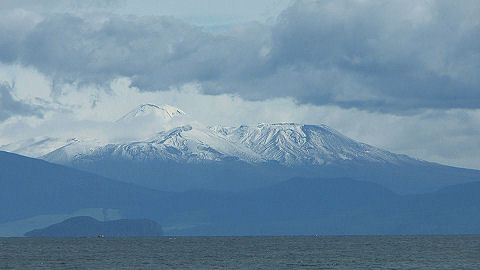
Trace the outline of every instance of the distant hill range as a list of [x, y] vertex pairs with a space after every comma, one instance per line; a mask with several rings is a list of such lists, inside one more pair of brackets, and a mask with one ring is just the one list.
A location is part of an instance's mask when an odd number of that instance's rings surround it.
[[[161, 224], [165, 235], [287, 235], [298, 234], [305, 235], [320, 234], [324, 235], [369, 234], [480, 234], [480, 181], [447, 186], [434, 192], [422, 194], [401, 195], [375, 183], [344, 178], [294, 178], [254, 189], [238, 191], [196, 190], [177, 192], [164, 192], [110, 179], [104, 177], [40, 160], [0, 151], [0, 236], [12, 236], [1, 230], [7, 225], [29, 224], [32, 219], [38, 218], [47, 219], [53, 215], [68, 214], [83, 209], [114, 209], [127, 219], [149, 219]], [[18, 237], [29, 231], [58, 223], [57, 218], [48, 223], [23, 231]], [[95, 235], [99, 234], [95, 226]]]
[[163, 232], [162, 227], [154, 221], [145, 219], [141, 219], [133, 220], [125, 219], [101, 222], [91, 217], [84, 216], [70, 218], [60, 223], [54, 224], [46, 228], [33, 230], [24, 234], [28, 237], [99, 237], [116, 237], [139, 236], [162, 236]]
[[418, 194], [435, 191], [446, 186], [476, 181], [480, 181], [480, 171], [451, 167], [412, 158], [405, 155], [397, 154], [354, 140], [325, 125], [311, 125], [292, 123], [260, 124], [256, 125], [231, 127], [201, 125], [180, 109], [167, 105], [142, 104], [110, 124], [113, 129], [123, 130], [127, 134], [141, 134], [103, 141], [99, 140], [100, 136], [67, 138], [53, 137], [32, 138], [2, 146], [0, 150], [12, 152], [87, 171], [104, 177], [163, 191], [186, 191], [194, 189], [229, 191], [235, 192], [264, 187], [294, 178], [349, 178], [379, 184], [399, 194]]

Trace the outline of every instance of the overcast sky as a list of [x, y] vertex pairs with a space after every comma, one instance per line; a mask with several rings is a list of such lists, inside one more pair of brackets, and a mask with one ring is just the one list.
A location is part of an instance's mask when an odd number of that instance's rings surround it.
[[295, 122], [327, 125], [354, 139], [396, 152], [422, 159], [457, 166], [480, 169], [480, 2], [476, 0], [453, 1], [415, 0], [389, 1], [349, 0], [322, 1], [252, 0], [233, 1], [215, 0], [156, 1], [98, 0], [74, 1], [21, 1], [5, 0], [0, 2], [0, 145], [32, 136], [69, 136], [84, 132], [89, 127], [117, 119], [140, 103], [169, 104], [180, 108], [206, 124], [236, 125], [263, 122]]

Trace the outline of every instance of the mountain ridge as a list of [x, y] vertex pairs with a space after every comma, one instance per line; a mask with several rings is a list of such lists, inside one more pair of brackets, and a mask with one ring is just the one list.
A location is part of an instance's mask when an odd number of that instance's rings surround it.
[[[50, 162], [61, 164], [88, 171], [105, 177], [142, 185], [147, 187], [161, 190], [176, 191], [200, 188], [233, 190], [254, 188], [296, 177], [347, 177], [381, 184], [399, 193], [420, 193], [434, 190], [448, 185], [480, 180], [480, 171], [457, 168], [429, 162], [390, 152], [352, 139], [325, 125], [314, 125], [291, 123], [265, 123], [232, 127], [216, 126], [205, 126], [189, 118], [178, 108], [164, 105], [175, 116], [166, 120], [156, 117], [156, 112], [164, 113], [162, 107], [152, 104], [143, 104], [125, 115], [143, 112], [129, 120], [117, 124], [126, 131], [144, 127], [149, 132], [140, 136], [117, 141], [100, 142], [94, 139], [78, 139], [39, 157]], [[11, 146], [8, 151], [17, 152]]]
[[[409, 157], [392, 153], [348, 138], [337, 131], [325, 125], [312, 125], [292, 123], [263, 123], [251, 126], [243, 125], [236, 127], [227, 127], [219, 126], [207, 127], [196, 122], [191, 124], [180, 121], [172, 128], [170, 123], [158, 126], [156, 133], [144, 138], [134, 138], [125, 143], [107, 142], [98, 142], [95, 138], [71, 139], [66, 141], [61, 139], [49, 138], [49, 140], [63, 141], [56, 147], [50, 147], [50, 152], [32, 150], [25, 152], [25, 148], [33, 149], [38, 146], [36, 142], [19, 147], [14, 143], [0, 147], [0, 149], [33, 157], [38, 157], [55, 163], [64, 164], [89, 155], [98, 155], [100, 148], [112, 148], [115, 144], [117, 149], [131, 149], [140, 144], [147, 145], [149, 149], [158, 149], [158, 145], [164, 145], [166, 150], [157, 152], [157, 159], [162, 160], [170, 158], [178, 162], [189, 161], [236, 159], [251, 163], [259, 163], [274, 161], [287, 166], [311, 165], [320, 166], [340, 160], [363, 160], [377, 162], [387, 162], [391, 163], [414, 160]], [[133, 124], [138, 122], [137, 118], [148, 117], [152, 116], [168, 123], [187, 114], [181, 110], [169, 105], [158, 106], [154, 104], [142, 104], [118, 119], [115, 123], [123, 122]], [[146, 153], [145, 158], [154, 159], [154, 153]], [[42, 155], [34, 155], [29, 153], [42, 153]], [[139, 155], [125, 154], [134, 157]], [[180, 153], [172, 156], [172, 152]]]
[[[32, 218], [39, 215], [72, 213], [85, 208], [108, 209], [118, 211], [122, 218], [133, 219], [151, 219], [161, 224], [167, 235], [312, 235], [316, 234], [333, 235], [358, 234], [399, 234], [480, 233], [480, 182], [476, 182], [450, 186], [432, 193], [412, 195], [400, 195], [378, 184], [346, 178], [294, 178], [255, 189], [232, 192], [205, 190], [194, 190], [179, 192], [163, 192], [117, 181], [67, 167], [10, 153], [0, 151], [0, 201], [0, 224]], [[32, 227], [27, 231], [45, 227], [49, 223], [43, 223], [42, 227]], [[58, 219], [53, 219], [51, 224], [58, 223]]]

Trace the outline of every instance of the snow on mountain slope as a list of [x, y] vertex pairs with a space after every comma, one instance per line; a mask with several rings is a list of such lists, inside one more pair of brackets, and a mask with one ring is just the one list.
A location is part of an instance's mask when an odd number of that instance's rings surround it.
[[73, 138], [67, 139], [48, 137], [37, 137], [28, 139], [1, 146], [0, 145], [0, 150], [3, 151], [11, 152], [30, 157], [37, 158], [69, 144], [74, 143], [76, 139]]
[[180, 117], [187, 114], [179, 109], [175, 107], [168, 105], [158, 106], [154, 104], [142, 104], [119, 119], [115, 122], [120, 122], [129, 121], [133, 120], [138, 121], [139, 118], [146, 117], [153, 117], [157, 119], [160, 119], [164, 121], [168, 121], [177, 117]]
[[126, 137], [102, 142], [95, 138], [87, 138], [66, 140], [50, 138], [28, 140], [5, 146], [0, 149], [34, 157], [40, 157], [52, 162], [64, 164], [72, 162], [105, 159], [158, 160], [168, 160], [180, 162], [239, 160], [251, 163], [274, 161], [287, 166], [295, 166], [326, 165], [345, 161], [389, 163], [393, 164], [415, 160], [406, 156], [394, 154], [366, 144], [357, 142], [324, 125], [319, 126], [288, 123], [270, 124], [259, 124], [255, 126], [223, 127], [205, 127], [189, 118], [182, 110], [169, 105], [159, 106], [152, 104], [142, 104], [116, 121], [113, 126], [119, 129]]
[[164, 131], [181, 126], [192, 123], [193, 121], [190, 116], [178, 108], [168, 105], [159, 106], [152, 104], [142, 104], [126, 114], [113, 123], [113, 129], [115, 127], [117, 136], [115, 140], [108, 142], [117, 144], [122, 143], [128, 143], [138, 141], [142, 141], [161, 131]]
[[357, 142], [324, 125], [317, 126], [313, 125], [306, 125], [290, 123], [281, 123], [279, 124], [260, 124], [256, 126], [243, 126], [232, 128], [213, 127], [212, 130], [223, 136], [232, 142], [243, 145], [261, 156], [266, 160], [274, 160], [286, 165], [322, 165], [344, 160], [390, 163], [397, 163], [402, 161], [413, 160], [407, 156], [394, 154], [366, 144]]
[[186, 125], [166, 132], [162, 132], [157, 135], [151, 143], [160, 144], [178, 149], [185, 153], [204, 159], [215, 160], [220, 160], [226, 158], [237, 158], [244, 161], [253, 162], [258, 162], [262, 161], [262, 157], [244, 146], [235, 144], [220, 136], [211, 130], [210, 129], [197, 126]]
[[84, 148], [79, 149], [77, 145], [71, 145], [48, 154], [43, 158], [49, 161], [58, 163], [73, 162], [93, 161], [101, 159], [123, 159], [140, 161], [149, 160], [167, 160], [181, 162], [215, 161], [230, 160], [236, 160], [238, 159], [249, 162], [258, 162], [262, 161], [261, 156], [241, 145], [236, 145], [221, 137], [209, 129], [200, 127], [193, 127], [190, 125], [186, 125], [166, 131], [160, 132], [152, 138], [148, 140], [121, 144], [112, 144], [91, 148], [89, 151]]
[[99, 147], [103, 146], [105, 143], [99, 140], [95, 139], [73, 139], [71, 142], [40, 157], [45, 160], [55, 163], [62, 164], [66, 164], [82, 157], [87, 156], [95, 151]]
[[[153, 134], [162, 130], [168, 130], [187, 121], [186, 113], [175, 107], [168, 105], [159, 106], [152, 104], [141, 104], [109, 126], [116, 129], [118, 133], [122, 133], [121, 137], [112, 137], [110, 141], [103, 143], [99, 140], [99, 137], [105, 137], [103, 133], [99, 136], [90, 138], [77, 136], [73, 138], [57, 137], [48, 137], [44, 136], [31, 138], [0, 146], [0, 150], [20, 154], [30, 157], [39, 158], [47, 155], [51, 158], [57, 156], [55, 160], [62, 158], [66, 160], [70, 160], [77, 155], [84, 155], [92, 152], [94, 148], [111, 143], [128, 142], [142, 140], [149, 137]], [[95, 133], [94, 131], [89, 133]]]

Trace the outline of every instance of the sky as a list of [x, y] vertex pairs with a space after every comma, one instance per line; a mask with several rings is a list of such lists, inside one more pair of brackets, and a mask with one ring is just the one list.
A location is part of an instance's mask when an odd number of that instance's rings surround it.
[[404, 0], [398, 1], [342, 0], [305, 1], [275, 0], [256, 1], [190, 0], [137, 1], [117, 0], [55, 1], [5, 0], [0, 3], [0, 145], [35, 136], [74, 136], [117, 119], [141, 103], [169, 104], [178, 107], [205, 124], [235, 125], [278, 122], [294, 122], [312, 124], [325, 124], [356, 140], [421, 159], [455, 166], [480, 169], [480, 1]]

